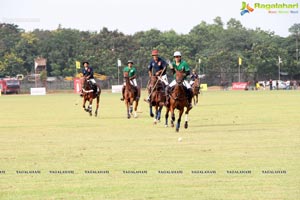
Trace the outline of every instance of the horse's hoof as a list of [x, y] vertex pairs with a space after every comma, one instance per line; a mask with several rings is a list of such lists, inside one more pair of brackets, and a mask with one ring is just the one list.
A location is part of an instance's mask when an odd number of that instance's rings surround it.
[[153, 121], [153, 125], [156, 125], [157, 124], [156, 120], [154, 123]]
[[166, 129], [168, 126], [169, 125], [165, 125]]
[[136, 114], [134, 114], [134, 118], [137, 118], [139, 116]]
[[179, 128], [176, 128], [176, 132], [179, 132]]
[[188, 123], [185, 123], [184, 128], [187, 129], [188, 127]]
[[154, 117], [154, 114], [150, 114], [151, 117]]
[[174, 124], [171, 124], [172, 129], [174, 126]]

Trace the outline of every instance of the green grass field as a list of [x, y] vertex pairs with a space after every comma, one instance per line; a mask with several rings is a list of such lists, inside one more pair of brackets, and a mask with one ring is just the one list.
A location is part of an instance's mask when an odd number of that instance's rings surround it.
[[[22, 200], [55, 199], [112, 199], [116, 200], [167, 199], [248, 200], [295, 200], [300, 198], [300, 91], [209, 91], [200, 96], [200, 103], [190, 111], [188, 129], [181, 128], [179, 134], [172, 128], [164, 128], [164, 120], [156, 126], [152, 125], [153, 120], [149, 117], [147, 104], [141, 100], [137, 119], [127, 119], [124, 103], [119, 100], [121, 94], [112, 94], [103, 92], [101, 96], [99, 117], [90, 117], [81, 109], [81, 99], [76, 94], [52, 94], [44, 96], [14, 95], [0, 95], [0, 199]], [[107, 170], [110, 174], [86, 174], [85, 170]], [[16, 170], [23, 171], [39, 170], [41, 174], [18, 174]], [[147, 171], [147, 174], [124, 174], [124, 170]], [[50, 174], [56, 170], [74, 171], [74, 174]], [[193, 174], [197, 170], [215, 171], [215, 174]], [[158, 171], [181, 171], [183, 174], [160, 174]], [[251, 173], [228, 173], [230, 171], [251, 171]], [[262, 172], [263, 170], [271, 172], [282, 172], [274, 174]], [[177, 140], [182, 136], [182, 142]]]

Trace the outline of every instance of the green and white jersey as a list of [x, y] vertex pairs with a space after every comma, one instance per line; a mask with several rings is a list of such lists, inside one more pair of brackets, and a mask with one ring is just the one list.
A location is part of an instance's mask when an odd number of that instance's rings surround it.
[[123, 70], [123, 72], [128, 72], [128, 74], [129, 78], [130, 78], [135, 75], [136, 75], [136, 68], [132, 66], [130, 69], [127, 65]]
[[[173, 68], [178, 71], [184, 71], [184, 73], [190, 74], [186, 72], [190, 72], [190, 68], [188, 64], [184, 61], [183, 60], [178, 64], [180, 65], [176, 65], [176, 62], [175, 61], [173, 62], [172, 63]], [[174, 73], [174, 79], [176, 75]]]

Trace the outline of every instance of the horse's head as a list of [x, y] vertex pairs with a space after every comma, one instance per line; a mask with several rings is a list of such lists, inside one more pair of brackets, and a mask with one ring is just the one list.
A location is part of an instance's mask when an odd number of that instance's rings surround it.
[[90, 84], [89, 84], [87, 79], [84, 77], [83, 86], [84, 89], [86, 90], [90, 90], [91, 88]]
[[155, 85], [158, 79], [158, 77], [156, 76], [151, 76], [150, 79], [150, 83], [148, 84], [152, 87]]
[[184, 80], [185, 74], [182, 70], [178, 71], [180, 70], [176, 70], [176, 79], [175, 77], [177, 84], [182, 84]]
[[158, 76], [151, 76], [149, 84], [150, 87], [155, 87], [156, 90], [161, 90], [159, 89], [163, 88], [163, 83], [160, 77]]
[[200, 82], [201, 81], [197, 78], [196, 77], [194, 84], [195, 86], [199, 86]]

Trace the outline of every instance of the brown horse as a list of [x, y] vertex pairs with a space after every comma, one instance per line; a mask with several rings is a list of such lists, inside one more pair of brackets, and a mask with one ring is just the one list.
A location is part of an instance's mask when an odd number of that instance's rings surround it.
[[161, 111], [163, 107], [166, 97], [165, 98], [164, 86], [163, 82], [159, 79], [159, 76], [151, 76], [149, 84], [149, 86], [151, 89], [149, 105], [150, 111], [150, 116], [153, 117], [154, 117], [153, 110], [152, 112], [152, 107], [155, 106], [155, 113], [154, 124], [156, 124], [159, 120], [160, 122], [161, 115]]
[[200, 92], [200, 82], [198, 78], [196, 79], [195, 80], [192, 86], [193, 96], [194, 105], [197, 105], [198, 101], [198, 95]]
[[186, 107], [185, 116], [185, 123], [184, 127], [188, 129], [188, 114], [191, 109], [189, 106], [188, 97], [187, 99], [186, 89], [184, 85], [183, 86], [184, 80], [184, 72], [182, 71], [176, 71], [176, 84], [173, 89], [170, 95], [169, 101], [170, 101], [168, 106], [166, 106], [167, 109], [165, 117], [165, 124], [166, 128], [168, 125], [168, 121], [169, 111], [171, 112], [171, 127], [174, 127], [175, 115], [175, 109], [179, 109], [179, 114], [176, 126], [176, 132], [178, 132], [180, 127], [181, 118], [184, 111], [185, 106]]
[[125, 85], [124, 96], [124, 101], [127, 108], [127, 118], [129, 119], [131, 117], [133, 110], [133, 102], [135, 102], [134, 111], [134, 116], [136, 119], [137, 115], [137, 111], [138, 103], [139, 99], [137, 99], [137, 89], [131, 84], [129, 79], [128, 72], [124, 72]]
[[[97, 98], [96, 99], [96, 104], [95, 117], [97, 117], [98, 113], [99, 103], [101, 91], [101, 89], [98, 85], [97, 87], [99, 88], [99, 92], [97, 95], [94, 91], [91, 84], [87, 79], [84, 79], [82, 91], [83, 93], [83, 107], [86, 112], [89, 112], [90, 116], [92, 116], [92, 105], [93, 99]], [[88, 100], [89, 104], [88, 108], [85, 107], [85, 105]]]

